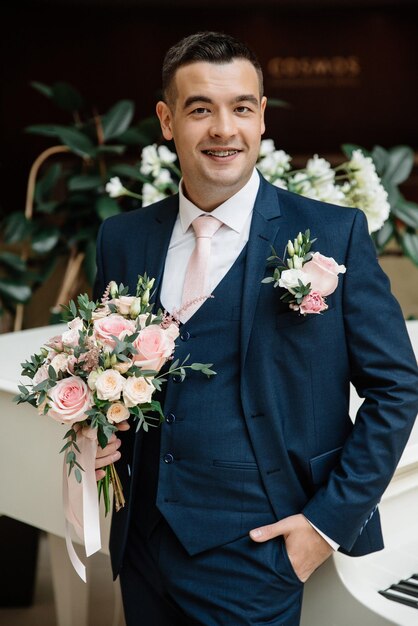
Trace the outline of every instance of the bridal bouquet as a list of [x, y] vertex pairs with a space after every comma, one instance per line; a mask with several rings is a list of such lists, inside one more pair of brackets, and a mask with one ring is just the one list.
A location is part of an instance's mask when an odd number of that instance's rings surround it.
[[[38, 408], [38, 412], [70, 427], [64, 436], [66, 442], [61, 451], [65, 453], [63, 496], [67, 521], [73, 524], [79, 534], [84, 536], [88, 553], [86, 533], [98, 524], [98, 502], [94, 470], [97, 442], [103, 449], [117, 428], [116, 424], [131, 417], [136, 423], [137, 430], [159, 425], [164, 416], [159, 402], [152, 397], [173, 374], [180, 381], [184, 380], [187, 369], [198, 371], [209, 377], [215, 374], [210, 364], [188, 363], [189, 356], [181, 362], [173, 360], [176, 339], [179, 333], [177, 320], [161, 311], [153, 314], [149, 296], [155, 280], [139, 275], [135, 296], [129, 295], [123, 285], [109, 284], [100, 303], [89, 300], [86, 294], [78, 296], [77, 305], [72, 301], [63, 309], [68, 328], [63, 334], [53, 337], [34, 355], [22, 365], [22, 375], [32, 379], [32, 384], [19, 386], [20, 393], [15, 399], [18, 403], [27, 402]], [[116, 511], [125, 505], [122, 490], [114, 465], [106, 467], [106, 475], [98, 484], [99, 497], [103, 495], [106, 514], [110, 511], [109, 486], [112, 482]], [[90, 554], [97, 550], [90, 545]]]

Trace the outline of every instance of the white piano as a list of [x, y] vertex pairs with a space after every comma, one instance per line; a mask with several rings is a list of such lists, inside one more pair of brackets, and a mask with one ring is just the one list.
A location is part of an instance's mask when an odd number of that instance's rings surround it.
[[[48, 533], [51, 556], [51, 568], [54, 586], [58, 626], [87, 626], [88, 588], [77, 577], [66, 554], [61, 496], [62, 455], [58, 455], [65, 429], [51, 419], [39, 417], [31, 406], [13, 404], [12, 399], [17, 392], [17, 382], [20, 378], [20, 363], [37, 351], [45, 340], [63, 330], [64, 326], [54, 326], [0, 335], [0, 513], [42, 529]], [[386, 546], [386, 550], [364, 557], [352, 558], [336, 553], [311, 578], [305, 587], [301, 626], [418, 626], [418, 610], [384, 598], [377, 592], [418, 572], [418, 421], [394, 477], [384, 496], [380, 507]], [[418, 356], [418, 320], [407, 324], [415, 350]], [[121, 624], [119, 591], [115, 586], [115, 607], [114, 624]], [[109, 520], [102, 518], [102, 547], [107, 550]], [[360, 401], [353, 391], [351, 415], [355, 415]]]

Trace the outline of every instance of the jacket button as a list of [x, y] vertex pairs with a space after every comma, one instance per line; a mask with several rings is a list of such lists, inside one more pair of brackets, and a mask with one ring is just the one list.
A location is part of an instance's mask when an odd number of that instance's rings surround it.
[[186, 330], [180, 334], [180, 339], [185, 342], [189, 340], [191, 336], [189, 332]]
[[169, 453], [168, 453], [164, 455], [163, 459], [166, 464], [170, 464], [174, 462], [174, 458], [173, 454]]
[[176, 416], [172, 413], [168, 413], [165, 418], [166, 423], [168, 424], [172, 424], [176, 420]]

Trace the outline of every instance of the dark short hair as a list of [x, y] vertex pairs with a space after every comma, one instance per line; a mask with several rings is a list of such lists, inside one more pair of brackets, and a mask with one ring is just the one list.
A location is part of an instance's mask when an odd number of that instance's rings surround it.
[[187, 36], [169, 49], [164, 59], [162, 71], [162, 83], [163, 97], [166, 102], [175, 98], [172, 87], [175, 74], [180, 67], [196, 62], [223, 63], [228, 63], [235, 59], [246, 59], [254, 66], [258, 75], [260, 91], [260, 98], [263, 94], [263, 76], [261, 66], [255, 54], [243, 43], [231, 36], [222, 33], [206, 31]]

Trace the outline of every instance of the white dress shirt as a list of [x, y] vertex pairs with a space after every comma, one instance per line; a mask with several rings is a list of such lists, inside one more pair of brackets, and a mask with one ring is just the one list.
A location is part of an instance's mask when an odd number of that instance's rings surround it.
[[[260, 178], [255, 168], [251, 177], [244, 187], [234, 195], [210, 213], [224, 223], [214, 235], [212, 239], [210, 260], [208, 274], [208, 297], [224, 277], [232, 266], [248, 241], [254, 204], [260, 184]], [[161, 304], [166, 311], [173, 313], [181, 308], [183, 288], [188, 261], [194, 249], [196, 240], [192, 222], [198, 216], [207, 214], [184, 196], [181, 182], [179, 188], [179, 212], [173, 230], [166, 257], [160, 297]], [[340, 546], [312, 524], [315, 529], [331, 546], [335, 551]]]

